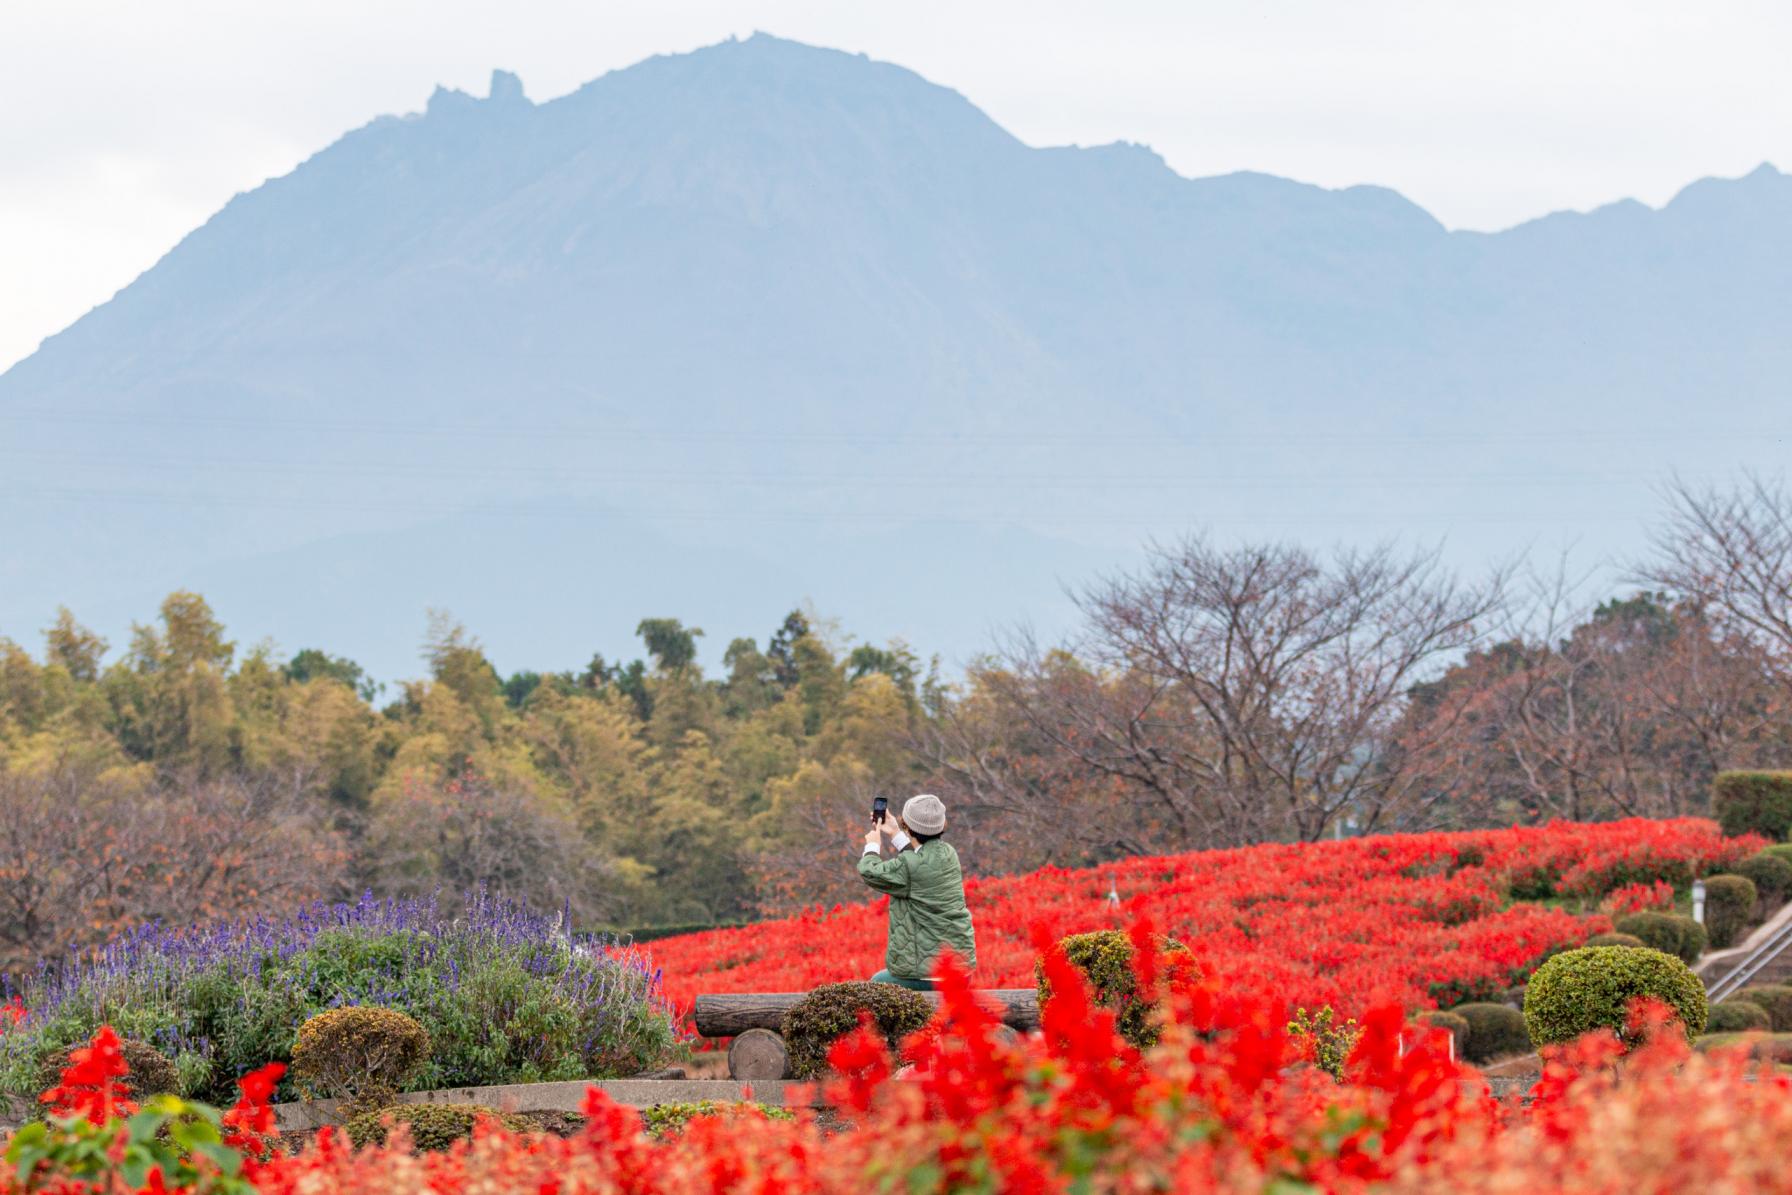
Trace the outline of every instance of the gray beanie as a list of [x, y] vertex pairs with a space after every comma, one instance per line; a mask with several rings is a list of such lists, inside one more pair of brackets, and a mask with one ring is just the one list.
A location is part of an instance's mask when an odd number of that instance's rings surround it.
[[946, 812], [944, 804], [937, 796], [930, 794], [921, 794], [910, 798], [902, 808], [902, 821], [910, 830], [920, 834], [933, 835], [942, 833], [946, 826]]

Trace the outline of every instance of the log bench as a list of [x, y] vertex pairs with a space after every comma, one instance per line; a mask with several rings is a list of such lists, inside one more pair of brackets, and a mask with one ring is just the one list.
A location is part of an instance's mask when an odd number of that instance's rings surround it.
[[[734, 1038], [728, 1053], [730, 1077], [737, 1080], [775, 1080], [785, 1078], [789, 1058], [779, 1032], [785, 1014], [809, 993], [723, 993], [699, 995], [694, 1002], [693, 1023], [700, 1036]], [[979, 999], [1011, 1030], [1025, 1033], [1039, 1028], [1038, 996], [1034, 989], [992, 989], [978, 992]], [[937, 1007], [941, 998], [938, 992], [917, 993]]]

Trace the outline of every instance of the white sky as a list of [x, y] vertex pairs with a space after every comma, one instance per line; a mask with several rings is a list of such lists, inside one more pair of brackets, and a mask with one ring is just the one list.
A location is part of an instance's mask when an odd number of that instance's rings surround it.
[[1697, 176], [1743, 174], [1765, 159], [1792, 170], [1792, 5], [1783, 0], [1120, 0], [762, 0], [728, 3], [670, 0], [0, 0], [0, 369], [122, 287], [225, 202], [380, 113], [418, 110], [438, 82], [483, 94], [492, 66], [518, 71], [531, 97], [542, 101], [653, 53], [685, 50], [757, 29], [897, 62], [960, 91], [1029, 144], [1147, 142], [1187, 176], [1254, 168], [1334, 187], [1369, 181], [1398, 189], [1453, 227], [1499, 228], [1556, 208], [1585, 208], [1630, 195], [1658, 205]]

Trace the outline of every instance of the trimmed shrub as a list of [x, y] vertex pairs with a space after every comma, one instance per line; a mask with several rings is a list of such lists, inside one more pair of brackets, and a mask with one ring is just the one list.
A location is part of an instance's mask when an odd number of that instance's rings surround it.
[[398, 1104], [361, 1113], [348, 1121], [343, 1127], [355, 1148], [385, 1144], [389, 1131], [400, 1124], [408, 1127], [413, 1148], [420, 1153], [444, 1151], [457, 1141], [471, 1137], [474, 1127], [480, 1120], [491, 1120], [513, 1133], [531, 1133], [536, 1126], [527, 1118], [480, 1105]]
[[1417, 1020], [1421, 1023], [1448, 1031], [1454, 1040], [1456, 1055], [1466, 1058], [1466, 1050], [1470, 1029], [1469, 1021], [1459, 1013], [1445, 1010], [1430, 1010], [1419, 1014]]
[[1582, 945], [1587, 947], [1606, 946], [1622, 946], [1636, 948], [1641, 948], [1647, 945], [1642, 939], [1632, 934], [1619, 932], [1610, 932], [1595, 935], [1587, 939]]
[[931, 1020], [933, 1007], [920, 993], [891, 984], [857, 981], [820, 986], [815, 989], [785, 1013], [780, 1028], [788, 1051], [792, 1078], [813, 1079], [827, 1071], [827, 1054], [833, 1043], [859, 1026], [861, 1012], [869, 1012], [891, 1049], [898, 1050], [904, 1038], [925, 1026]]
[[1760, 984], [1747, 987], [1736, 993], [1734, 999], [1747, 1001], [1763, 1008], [1768, 1013], [1775, 1032], [1792, 1032], [1792, 986], [1776, 984]]
[[[1114, 1010], [1117, 1015], [1117, 1030], [1128, 1042], [1142, 1050], [1157, 1042], [1158, 1030], [1153, 1021], [1157, 1006], [1139, 999], [1133, 967], [1133, 946], [1128, 934], [1114, 929], [1066, 936], [1058, 943], [1068, 961], [1081, 972], [1089, 984], [1093, 1001]], [[1050, 999], [1051, 994], [1042, 959], [1035, 966], [1039, 1003], [1042, 1011]], [[1167, 937], [1159, 937], [1158, 942], [1161, 953], [1187, 956], [1189, 952], [1182, 943]]]
[[1531, 1039], [1540, 1047], [1570, 1041], [1594, 1029], [1609, 1029], [1628, 1042], [1629, 1005], [1639, 997], [1652, 997], [1670, 1006], [1681, 1020], [1689, 1041], [1704, 1030], [1709, 1014], [1704, 986], [1682, 960], [1659, 950], [1618, 947], [1596, 947], [1570, 951], [1546, 961], [1531, 977], [1523, 1014]]
[[1758, 897], [1756, 886], [1748, 879], [1740, 875], [1720, 874], [1706, 878], [1705, 924], [1711, 945], [1719, 949], [1727, 948], [1735, 943], [1751, 920]]
[[1674, 955], [1689, 964], [1696, 961], [1703, 952], [1707, 942], [1705, 928], [1690, 918], [1680, 915], [1649, 911], [1632, 914], [1615, 922], [1616, 931], [1636, 937], [1648, 948]]
[[719, 1116], [723, 1117], [758, 1116], [772, 1120], [792, 1120], [796, 1118], [790, 1110], [777, 1106], [746, 1101], [738, 1102], [702, 1101], [656, 1104], [641, 1110], [641, 1114], [649, 1136], [658, 1139], [676, 1136], [693, 1120], [702, 1117]]
[[1751, 832], [1760, 834], [1776, 842], [1785, 841], [1792, 830], [1792, 771], [1727, 771], [1715, 775], [1712, 784], [1712, 809], [1725, 834], [1735, 836]]
[[1463, 1057], [1470, 1062], [1483, 1063], [1499, 1057], [1529, 1053], [1532, 1049], [1524, 1015], [1507, 1004], [1476, 1002], [1457, 1006], [1447, 1011], [1466, 1021], [1468, 1029], [1466, 1042], [1459, 1043]]
[[1778, 854], [1770, 853], [1773, 848], [1769, 848], [1737, 864], [1734, 873], [1748, 879], [1754, 884], [1760, 898], [1771, 905], [1783, 902], [1792, 890], [1792, 861]]
[[349, 1102], [342, 1112], [347, 1120], [389, 1106], [405, 1082], [419, 1070], [430, 1052], [429, 1035], [415, 1019], [393, 1009], [349, 1007], [330, 1010], [309, 1019], [300, 1028], [292, 1052], [292, 1075], [311, 1098], [338, 1098]]
[[[134, 1099], [139, 1100], [152, 1095], [170, 1094], [179, 1095], [182, 1091], [181, 1078], [176, 1063], [142, 1040], [121, 1039], [120, 1045], [127, 1068], [126, 1082]], [[63, 1071], [70, 1065], [70, 1055], [81, 1045], [72, 1045], [52, 1052], [41, 1059], [38, 1082], [39, 1091], [44, 1091], [59, 1085]]]
[[1771, 1030], [1772, 1024], [1770, 1014], [1761, 1006], [1742, 999], [1729, 999], [1710, 1006], [1705, 1033], [1767, 1032]]
[[1792, 843], [1778, 843], [1764, 848], [1760, 853], [1783, 859], [1792, 862]]

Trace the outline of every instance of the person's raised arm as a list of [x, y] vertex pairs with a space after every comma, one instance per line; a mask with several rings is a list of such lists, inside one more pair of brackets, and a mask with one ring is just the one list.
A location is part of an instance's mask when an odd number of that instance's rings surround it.
[[858, 872], [865, 883], [875, 891], [895, 896], [906, 896], [910, 886], [908, 854], [900, 852], [888, 859], [881, 858], [881, 835], [875, 830], [866, 836], [864, 849], [858, 861]]

